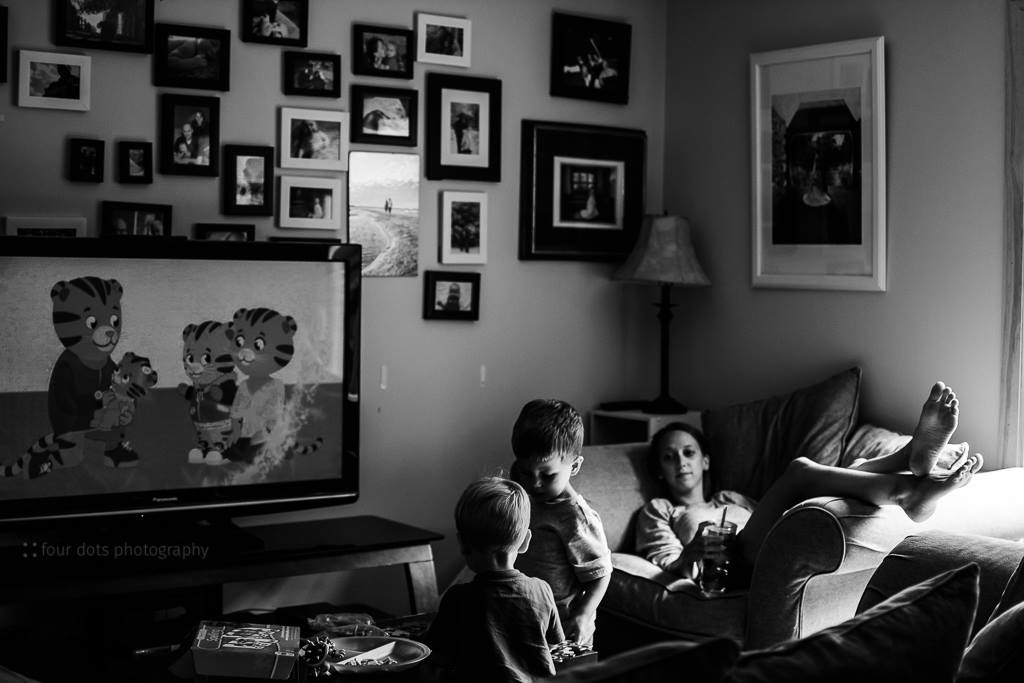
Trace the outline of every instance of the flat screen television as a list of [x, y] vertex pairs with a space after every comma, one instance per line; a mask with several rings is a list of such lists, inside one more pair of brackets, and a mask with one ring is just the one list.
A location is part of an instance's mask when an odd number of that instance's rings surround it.
[[360, 290], [360, 246], [301, 243], [217, 242], [159, 238], [88, 239], [0, 237], [0, 289], [7, 303], [0, 344], [0, 521], [175, 513], [209, 519], [353, 502], [358, 498]]

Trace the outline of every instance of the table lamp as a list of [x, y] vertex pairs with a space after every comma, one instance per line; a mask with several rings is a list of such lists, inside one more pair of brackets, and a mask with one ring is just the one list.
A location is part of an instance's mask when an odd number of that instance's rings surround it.
[[687, 407], [669, 395], [669, 373], [670, 323], [673, 317], [672, 311], [671, 292], [673, 285], [688, 286], [709, 286], [710, 282], [698, 261], [692, 244], [690, 226], [688, 220], [677, 215], [645, 216], [640, 232], [633, 250], [613, 275], [613, 279], [639, 283], [660, 285], [661, 293], [657, 317], [660, 322], [660, 393], [656, 398], [643, 406], [642, 410], [647, 413], [658, 414], [686, 413]]

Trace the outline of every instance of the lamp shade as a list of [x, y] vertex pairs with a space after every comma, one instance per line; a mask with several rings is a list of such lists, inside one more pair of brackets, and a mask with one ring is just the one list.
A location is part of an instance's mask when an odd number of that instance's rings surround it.
[[656, 284], [672, 284], [686, 286], [706, 286], [711, 284], [697, 258], [691, 240], [691, 227], [685, 218], [670, 215], [648, 216], [644, 220], [633, 250], [613, 275], [613, 279]]

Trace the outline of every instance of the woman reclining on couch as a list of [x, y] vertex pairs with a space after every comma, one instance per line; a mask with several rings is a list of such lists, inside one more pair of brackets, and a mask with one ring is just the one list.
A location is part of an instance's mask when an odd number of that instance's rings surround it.
[[[948, 445], [958, 421], [958, 402], [952, 389], [938, 381], [930, 390], [911, 440], [897, 452], [869, 460], [857, 460], [848, 468], [823, 465], [802, 457], [793, 460], [758, 503], [734, 491], [720, 491], [711, 496], [709, 481], [704, 475], [711, 465], [702, 432], [689, 424], [671, 423], [657, 432], [651, 439], [648, 463], [656, 477], [665, 483], [667, 497], [651, 499], [639, 512], [636, 523], [637, 553], [664, 570], [692, 579], [694, 564], [706, 556], [739, 555], [730, 558], [740, 563], [740, 576], [747, 576], [767, 533], [787, 509], [808, 498], [832, 495], [855, 498], [877, 505], [898, 504], [912, 520], [919, 522], [931, 516], [940, 497], [968, 483], [984, 462], [980, 454], [969, 455], [969, 444]], [[737, 524], [736, 548], [727, 548], [720, 537], [703, 535], [704, 527], [720, 521], [725, 506], [726, 520]]]

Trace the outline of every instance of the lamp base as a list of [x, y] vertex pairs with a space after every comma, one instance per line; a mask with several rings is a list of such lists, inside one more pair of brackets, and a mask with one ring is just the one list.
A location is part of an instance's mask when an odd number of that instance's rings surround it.
[[689, 411], [684, 404], [667, 395], [661, 395], [649, 402], [642, 408], [642, 412], [650, 414], [684, 414]]

